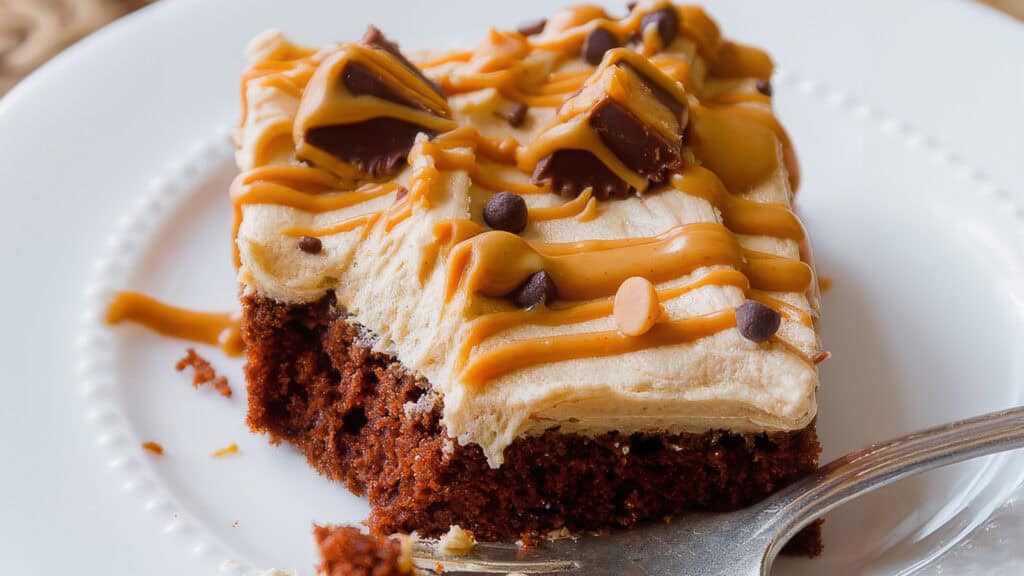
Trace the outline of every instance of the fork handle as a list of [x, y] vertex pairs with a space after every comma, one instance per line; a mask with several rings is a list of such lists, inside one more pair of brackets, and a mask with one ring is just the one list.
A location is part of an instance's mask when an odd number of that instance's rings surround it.
[[776, 531], [766, 555], [768, 566], [787, 541], [805, 526], [834, 508], [861, 495], [906, 477], [947, 465], [990, 454], [1024, 447], [1024, 406], [939, 426], [886, 442], [875, 444], [837, 459], [820, 468], [817, 472], [783, 489], [762, 503], [766, 530]]

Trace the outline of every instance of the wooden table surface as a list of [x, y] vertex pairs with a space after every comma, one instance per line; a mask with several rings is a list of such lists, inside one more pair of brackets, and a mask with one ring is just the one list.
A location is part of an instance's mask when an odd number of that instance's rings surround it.
[[[0, 0], [0, 96], [22, 77], [54, 55], [67, 45], [120, 16], [150, 2], [152, 0]], [[978, 0], [1020, 20], [1024, 21], [1024, 0]]]

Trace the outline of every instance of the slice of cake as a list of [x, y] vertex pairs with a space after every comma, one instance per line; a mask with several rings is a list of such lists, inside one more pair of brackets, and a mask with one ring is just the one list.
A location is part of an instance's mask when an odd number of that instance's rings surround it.
[[[762, 51], [726, 40], [700, 7], [641, 1], [621, 17], [592, 6], [570, 8], [524, 32], [491, 30], [475, 49], [408, 57], [373, 27], [362, 41], [309, 50], [271, 31], [253, 40], [242, 84], [243, 116], [236, 137], [241, 174], [232, 185], [251, 429], [297, 446], [316, 470], [369, 497], [373, 533], [413, 532], [432, 537], [460, 524], [482, 540], [535, 539], [556, 530], [598, 530], [657, 520], [693, 509], [726, 510], [746, 506], [815, 469], [819, 448], [815, 432], [817, 364], [827, 356], [819, 348], [817, 287], [803, 227], [791, 209], [798, 168], [788, 137], [771, 111], [771, 60]], [[797, 550], [814, 553], [820, 545], [813, 527], [798, 542]]]

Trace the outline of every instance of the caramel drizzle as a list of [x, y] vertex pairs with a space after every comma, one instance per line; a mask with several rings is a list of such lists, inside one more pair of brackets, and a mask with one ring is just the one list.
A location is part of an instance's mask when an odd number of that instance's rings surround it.
[[[687, 286], [658, 291], [659, 299], [669, 299], [706, 284], [731, 285], [805, 326], [813, 326], [813, 317], [802, 310], [765, 293], [806, 291], [814, 279], [810, 267], [802, 261], [741, 249], [731, 232], [804, 240], [806, 235], [797, 217], [783, 204], [760, 204], [732, 195], [761, 183], [777, 169], [777, 142], [782, 142], [783, 156], [794, 189], [798, 179], [796, 161], [787, 135], [770, 111], [746, 105], [771, 100], [759, 94], [722, 92], [703, 106], [691, 102], [693, 151], [705, 167], [692, 166], [672, 178], [673, 188], [708, 201], [722, 213], [724, 224], [704, 223], [676, 227], [656, 237], [532, 245], [516, 235], [491, 231], [464, 219], [436, 225], [434, 248], [423, 271], [432, 269], [440, 253], [447, 253], [446, 300], [459, 289], [494, 297], [506, 294], [532, 272], [542, 268], [554, 277], [561, 298], [577, 301], [599, 299], [574, 306], [486, 314], [472, 321], [459, 350], [463, 382], [475, 386], [513, 370], [546, 362], [625, 353], [650, 347], [687, 342], [735, 326], [731, 309], [692, 319], [664, 321], [642, 336], [628, 337], [613, 331], [520, 341], [494, 348], [469, 361], [472, 349], [497, 332], [528, 323], [552, 326], [610, 316], [613, 290], [628, 276], [641, 274], [657, 284], [718, 263], [736, 269], [713, 271]], [[451, 53], [422, 64], [426, 69], [456, 62], [464, 65], [457, 76], [446, 74], [439, 79], [449, 94], [495, 87], [504, 97], [534, 106], [560, 107], [567, 95], [581, 88], [594, 69], [538, 75], [522, 62], [527, 55], [537, 50], [572, 53], [595, 26], [605, 26], [623, 38], [638, 32], [641, 15], [634, 13], [621, 20], [609, 20], [600, 8], [578, 6], [564, 17], [566, 29], [528, 40], [514, 33], [493, 32], [487, 43], [475, 50]], [[483, 188], [529, 194], [550, 192], [523, 180], [523, 151], [513, 139], [492, 140], [465, 126], [418, 144], [411, 153], [428, 159], [414, 170], [409, 193], [384, 215], [386, 231], [408, 218], [417, 204], [429, 207], [431, 193], [442, 170], [462, 170]], [[716, 24], [698, 7], [679, 7], [683, 35], [695, 42], [713, 77], [770, 77], [772, 60], [761, 50], [722, 40]], [[584, 220], [597, 216], [597, 202], [586, 193], [561, 205], [529, 210], [530, 221], [572, 217]], [[288, 197], [284, 204], [304, 209], [326, 190], [305, 194], [294, 188], [284, 193], [270, 180], [297, 175], [281, 173], [248, 180], [269, 187], [244, 198], [267, 200], [279, 193]], [[694, 93], [690, 63], [678, 54], [661, 52], [652, 56], [650, 64]], [[379, 213], [356, 217], [324, 230], [294, 229], [285, 232], [338, 233], [378, 221]], [[293, 94], [287, 82], [275, 79], [271, 85]], [[303, 175], [316, 190], [323, 177]], [[241, 210], [236, 203], [236, 233]], [[601, 143], [591, 143], [598, 154]], [[662, 48], [653, 44], [644, 51]]]
[[[398, 185], [393, 182], [365, 185], [355, 190], [344, 192], [333, 192], [341, 184], [335, 177], [325, 171], [314, 168], [294, 165], [275, 165], [255, 169], [241, 175], [232, 183], [230, 194], [234, 211], [233, 238], [237, 238], [245, 205], [270, 204], [288, 207], [317, 214], [337, 210], [356, 205], [393, 192]], [[236, 242], [234, 249], [234, 259], [236, 267], [241, 264]]]
[[446, 281], [446, 300], [451, 300], [457, 290], [493, 297], [501, 297], [513, 291], [532, 273], [542, 269], [549, 274], [557, 287], [560, 299], [583, 300], [613, 295], [621, 282], [632, 276], [642, 276], [656, 284], [674, 279], [706, 266], [726, 265], [743, 271], [754, 287], [767, 291], [798, 292], [806, 290], [812, 279], [812, 272], [806, 264], [798, 260], [742, 249], [731, 232], [719, 223], [696, 223], [674, 227], [657, 237], [595, 240], [566, 243], [531, 243], [514, 234], [496, 231], [479, 234], [460, 243], [452, 251], [449, 258]]
[[119, 292], [115, 297], [107, 310], [105, 321], [110, 325], [115, 325], [126, 321], [136, 323], [161, 334], [175, 338], [218, 346], [228, 355], [239, 356], [244, 350], [244, 343], [241, 337], [239, 313], [225, 313], [201, 312], [173, 306], [137, 292]]
[[[605, 298], [566, 307], [552, 307], [540, 306], [533, 310], [516, 310], [492, 313], [478, 317], [469, 324], [461, 342], [457, 356], [457, 366], [461, 368], [467, 364], [472, 349], [488, 338], [501, 332], [528, 324], [534, 325], [553, 326], [580, 323], [610, 316], [613, 308], [613, 298]], [[742, 273], [735, 270], [715, 270], [709, 272], [697, 280], [682, 286], [659, 290], [657, 293], [659, 302], [665, 302], [706, 286], [732, 286], [740, 289], [745, 293], [749, 291], [749, 281]]]
[[696, 317], [659, 322], [641, 336], [627, 336], [616, 330], [564, 335], [516, 341], [479, 354], [462, 372], [460, 378], [467, 386], [478, 389], [491, 380], [516, 370], [540, 364], [583, 358], [591, 358], [625, 354], [651, 348], [690, 342], [712, 335], [735, 326], [735, 316], [732, 308]]
[[[592, 6], [575, 6], [562, 11], [559, 22], [549, 21], [548, 27], [557, 29], [537, 37], [525, 38], [516, 33], [492, 31], [487, 41], [473, 50], [435, 58], [421, 63], [427, 69], [455, 62], [464, 63], [466, 69], [460, 68], [457, 75], [449, 73], [441, 75], [442, 84], [448, 93], [456, 94], [493, 87], [505, 97], [532, 107], [557, 107], [570, 94], [579, 89], [591, 69], [569, 73], [557, 73], [540, 77], [520, 59], [507, 58], [509, 53], [521, 56], [538, 51], [569, 54], [579, 50], [587, 34], [597, 27], [605, 28], [620, 38], [629, 38], [639, 33], [643, 14], [634, 11], [622, 19], [611, 19], [602, 9]], [[743, 77], [770, 78], [774, 65], [767, 53], [757, 48], [723, 40], [716, 24], [699, 6], [675, 6], [681, 22], [681, 35], [694, 43], [700, 55], [708, 62], [711, 74], [718, 77]], [[677, 54], [658, 51], [664, 48], [654, 34], [651, 38], [643, 37], [641, 52], [670, 77], [682, 83], [689, 91], [695, 89], [689, 63]]]
[[697, 165], [690, 165], [671, 177], [671, 183], [674, 188], [687, 194], [706, 200], [720, 211], [725, 225], [735, 233], [770, 236], [801, 241], [806, 235], [803, 225], [797, 217], [784, 203], [761, 203], [748, 200], [731, 194], [714, 172]]
[[368, 236], [373, 226], [383, 213], [379, 211], [350, 218], [328, 227], [324, 228], [296, 227], [287, 228], [281, 232], [285, 235], [291, 237], [309, 236], [314, 237], [323, 237], [351, 231], [361, 227], [364, 229], [359, 239], [364, 240]]
[[592, 189], [588, 188], [575, 198], [558, 205], [546, 207], [530, 208], [528, 212], [528, 221], [533, 222], [553, 220], [572, 217], [580, 218], [588, 214], [589, 210], [596, 209], [596, 199], [592, 197]]

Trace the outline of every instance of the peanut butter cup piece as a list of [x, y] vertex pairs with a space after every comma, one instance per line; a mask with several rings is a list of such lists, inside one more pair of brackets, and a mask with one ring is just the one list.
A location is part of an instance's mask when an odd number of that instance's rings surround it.
[[[360, 44], [343, 44], [319, 65], [304, 93], [296, 116], [294, 134], [297, 158], [346, 178], [383, 178], [393, 173], [405, 159], [417, 135], [423, 133], [430, 137], [455, 126], [443, 92], [403, 55], [397, 45], [371, 25]], [[361, 118], [345, 114], [349, 107], [338, 104], [348, 99], [357, 100], [371, 113]]]
[[505, 231], [517, 234], [523, 231], [527, 225], [528, 211], [525, 200], [520, 196], [512, 192], [504, 191], [491, 197], [486, 204], [483, 211], [483, 217], [486, 224], [493, 229]]
[[396, 193], [394, 201], [396, 203], [401, 201], [408, 193], [408, 188], [399, 184], [396, 188]]
[[298, 247], [304, 252], [311, 254], [316, 254], [321, 252], [322, 248], [322, 242], [320, 238], [309, 236], [301, 236], [298, 241]]
[[679, 26], [678, 15], [672, 7], [668, 6], [647, 14], [642, 17], [641, 24], [641, 29], [646, 30], [648, 26], [656, 26], [663, 47], [669, 46], [676, 36], [678, 31]]
[[639, 336], [650, 330], [663, 315], [663, 310], [654, 285], [644, 277], [631, 277], [624, 281], [617, 290], [613, 303], [613, 318], [618, 329], [622, 333], [629, 336]]
[[512, 299], [515, 305], [524, 309], [532, 309], [541, 303], [548, 304], [556, 298], [556, 286], [550, 277], [545, 271], [541, 270], [533, 274], [518, 288], [512, 293]]
[[[624, 48], [615, 48], [606, 54], [602, 62], [579, 91], [563, 102], [553, 123], [526, 148], [526, 156], [532, 163], [532, 181], [537, 184], [548, 183], [555, 192], [571, 198], [590, 186], [596, 199], [620, 198], [646, 189], [650, 183], [661, 183], [684, 164], [682, 149], [688, 118], [688, 110], [685, 92], [647, 59]], [[593, 145], [594, 139], [580, 137], [574, 142], [564, 134], [585, 135], [590, 132], [604, 147]], [[530, 156], [532, 146], [545, 151], [545, 155]], [[605, 151], [614, 155], [618, 162], [612, 162]]]
[[542, 18], [534, 21], [521, 24], [517, 27], [517, 31], [525, 36], [531, 36], [539, 34], [544, 30], [547, 20]]
[[759, 302], [752, 300], [748, 300], [735, 309], [737, 326], [742, 336], [754, 342], [764, 342], [777, 332], [781, 324], [781, 316], [773, 309]]
[[620, 43], [617, 37], [609, 31], [601, 27], [597, 27], [588, 34], [584, 40], [582, 47], [582, 53], [584, 60], [593, 65], [599, 65], [607, 51], [620, 46]]
[[541, 160], [536, 166], [531, 179], [537, 183], [549, 181], [553, 191], [564, 197], [571, 198], [577, 196], [588, 187], [592, 188], [592, 195], [599, 200], [618, 199], [628, 197], [632, 192], [631, 186], [620, 178], [591, 153], [585, 150], [566, 149], [557, 151]]
[[424, 75], [421, 70], [414, 65], [401, 51], [398, 44], [387, 38], [379, 29], [374, 26], [370, 25], [361, 40], [362, 44], [386, 51], [394, 56], [406, 67], [434, 89], [440, 96], [445, 97], [444, 92], [438, 84]]

